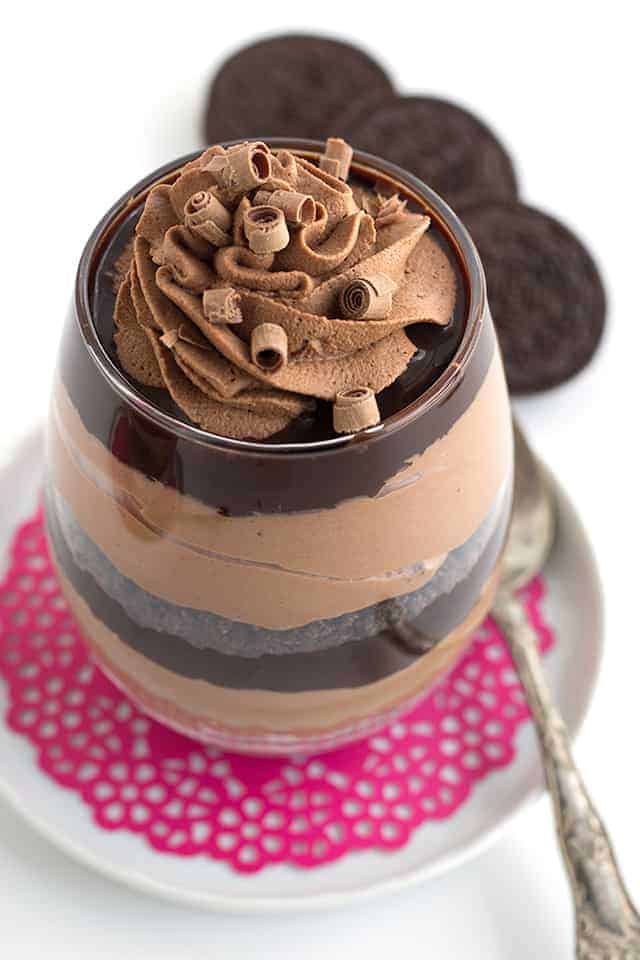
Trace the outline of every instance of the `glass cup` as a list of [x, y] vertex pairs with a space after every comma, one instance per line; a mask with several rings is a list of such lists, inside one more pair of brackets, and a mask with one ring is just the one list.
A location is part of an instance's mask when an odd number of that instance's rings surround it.
[[[512, 498], [512, 437], [508, 398], [480, 260], [467, 232], [447, 205], [418, 179], [379, 159], [356, 151], [351, 169], [368, 181], [385, 180], [427, 212], [457, 260], [464, 290], [464, 333], [453, 359], [427, 391], [378, 425], [356, 436], [278, 445], [217, 437], [168, 414], [141, 392], [118, 367], [96, 325], [92, 302], [97, 270], [110, 243], [139, 212], [152, 185], [171, 176], [188, 157], [153, 173], [113, 206], [91, 235], [80, 261], [73, 304], [64, 330], [48, 423], [47, 527], [52, 556], [68, 601], [97, 663], [118, 686], [148, 713], [187, 735], [228, 749], [261, 754], [323, 750], [368, 735], [417, 703], [455, 664], [492, 605]], [[313, 158], [323, 150], [315, 141], [272, 140], [270, 144]]]

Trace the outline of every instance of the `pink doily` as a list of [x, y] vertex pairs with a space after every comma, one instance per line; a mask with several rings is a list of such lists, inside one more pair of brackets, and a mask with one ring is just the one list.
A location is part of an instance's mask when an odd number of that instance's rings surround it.
[[[407, 716], [366, 741], [319, 756], [294, 759], [258, 759], [222, 753], [177, 734], [142, 714], [92, 665], [78, 628], [66, 608], [48, 556], [40, 511], [15, 534], [10, 569], [0, 587], [0, 672], [8, 686], [7, 724], [34, 744], [42, 771], [60, 785], [78, 793], [93, 812], [95, 822], [104, 829], [136, 832], [160, 852], [189, 856], [203, 853], [248, 873], [282, 861], [306, 868], [333, 861], [356, 849], [398, 849], [425, 820], [448, 818], [463, 803], [479, 780], [513, 759], [515, 731], [529, 714], [510, 657], [496, 626], [489, 619], [477, 634], [467, 655], [443, 684]], [[553, 636], [540, 611], [545, 586], [538, 578], [523, 593], [543, 651], [553, 646]]]

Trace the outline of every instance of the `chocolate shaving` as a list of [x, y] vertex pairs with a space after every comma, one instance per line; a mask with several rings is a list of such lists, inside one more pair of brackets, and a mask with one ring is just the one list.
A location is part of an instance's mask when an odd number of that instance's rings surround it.
[[340, 176], [341, 166], [339, 159], [323, 156], [320, 161], [320, 169], [339, 179], [344, 179]]
[[316, 216], [316, 205], [313, 197], [290, 190], [261, 190], [256, 192], [253, 202], [255, 206], [264, 205], [269, 205], [277, 207], [282, 210], [287, 224], [294, 227], [305, 226], [313, 223]]
[[289, 235], [283, 210], [275, 206], [269, 205], [260, 205], [249, 208], [244, 215], [244, 231], [251, 251], [259, 255], [271, 254], [284, 249], [289, 244]]
[[350, 167], [353, 155], [353, 150], [350, 145], [340, 138], [328, 138], [326, 142], [325, 151], [319, 162], [320, 168], [343, 181], [348, 179]]
[[232, 217], [217, 197], [210, 191], [198, 191], [189, 198], [184, 208], [185, 223], [188, 229], [204, 239], [216, 247], [229, 245], [232, 239], [228, 231], [232, 224]]
[[347, 390], [339, 391], [333, 406], [333, 423], [335, 432], [344, 434], [358, 432], [381, 422], [379, 410], [374, 392], [368, 387], [359, 386]]
[[245, 143], [229, 149], [225, 155], [214, 156], [204, 167], [204, 171], [211, 173], [227, 198], [234, 199], [262, 185], [268, 181], [271, 175], [272, 165], [271, 155], [264, 143]]
[[199, 192], [215, 192], [218, 188], [216, 179], [210, 171], [197, 167], [186, 169], [170, 188], [169, 197], [173, 210], [181, 223], [184, 219], [184, 208], [190, 197]]
[[288, 363], [288, 343], [286, 333], [280, 326], [270, 323], [262, 323], [254, 328], [251, 335], [251, 352], [252, 362], [265, 372], [275, 372]]
[[205, 291], [203, 295], [203, 308], [205, 316], [210, 323], [236, 324], [242, 323], [243, 319], [240, 307], [240, 295], [231, 287], [220, 287]]
[[390, 278], [383, 274], [375, 274], [364, 277], [351, 279], [341, 290], [339, 296], [339, 306], [341, 315], [347, 319], [358, 320], [366, 319], [371, 320], [385, 319], [391, 314], [393, 293], [397, 290], [397, 284]]
[[312, 195], [316, 201], [321, 203], [326, 207], [328, 216], [328, 225], [331, 229], [338, 221], [358, 210], [350, 187], [339, 179], [327, 173], [303, 158], [296, 158], [297, 174], [294, 189], [301, 193]]

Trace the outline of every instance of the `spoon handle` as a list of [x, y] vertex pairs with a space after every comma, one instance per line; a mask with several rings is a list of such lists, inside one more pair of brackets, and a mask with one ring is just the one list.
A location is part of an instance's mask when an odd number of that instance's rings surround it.
[[492, 612], [508, 643], [533, 716], [541, 750], [547, 784], [552, 798], [557, 836], [565, 862], [572, 889], [576, 918], [577, 957], [586, 960], [601, 958], [636, 960], [640, 957], [640, 919], [630, 899], [619, 871], [610, 841], [573, 760], [566, 726], [552, 700], [537, 647], [537, 640], [521, 602], [515, 594], [500, 590]]

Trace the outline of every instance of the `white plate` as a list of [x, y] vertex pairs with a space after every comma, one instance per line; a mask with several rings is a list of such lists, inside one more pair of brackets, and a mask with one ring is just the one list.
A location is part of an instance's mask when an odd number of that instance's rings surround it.
[[[74, 793], [64, 790], [39, 771], [31, 745], [0, 722], [0, 789], [20, 814], [53, 843], [78, 860], [117, 881], [161, 897], [214, 910], [248, 913], [318, 909], [349, 903], [406, 886], [438, 875], [475, 855], [492, 843], [513, 817], [544, 788], [532, 724], [524, 724], [516, 736], [517, 759], [476, 786], [470, 798], [448, 820], [428, 822], [416, 830], [406, 847], [396, 852], [366, 852], [349, 855], [333, 864], [308, 870], [276, 865], [254, 875], [240, 875], [224, 864], [205, 857], [174, 858], [156, 852], [135, 834], [103, 831], [92, 822], [90, 811]], [[557, 634], [557, 646], [545, 659], [546, 670], [557, 701], [573, 734], [580, 727], [593, 691], [602, 649], [602, 595], [595, 560], [582, 526], [565, 492], [555, 483], [559, 506], [558, 536], [546, 570], [548, 593], [544, 609]], [[16, 525], [33, 511], [42, 475], [42, 439], [38, 433], [24, 441], [14, 456], [0, 469], [0, 571], [5, 567], [9, 542]], [[0, 681], [0, 710], [6, 706], [6, 693]]]

